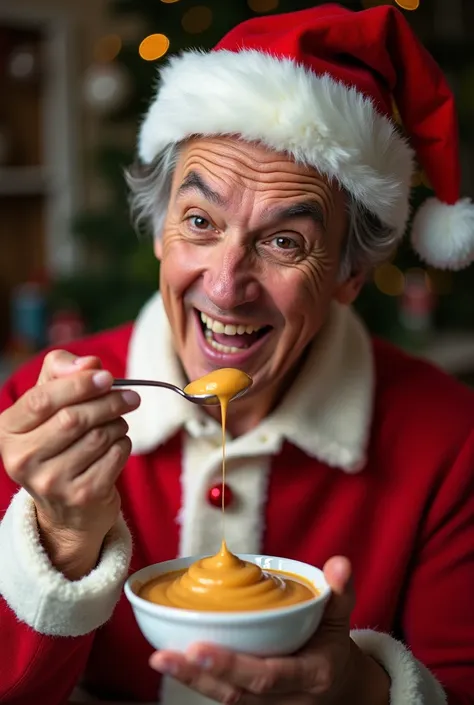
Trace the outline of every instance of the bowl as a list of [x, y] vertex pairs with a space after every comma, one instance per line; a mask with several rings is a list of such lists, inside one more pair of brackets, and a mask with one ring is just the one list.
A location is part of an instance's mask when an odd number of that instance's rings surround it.
[[155, 604], [138, 596], [137, 592], [144, 583], [164, 573], [185, 569], [205, 556], [184, 557], [151, 565], [136, 572], [129, 577], [124, 586], [125, 595], [131, 604], [138, 626], [149, 643], [157, 650], [166, 649], [181, 651], [198, 642], [218, 645], [237, 651], [260, 656], [282, 656], [292, 654], [304, 645], [315, 632], [318, 627], [331, 592], [321, 570], [308, 564], [294, 560], [264, 555], [237, 554], [242, 560], [257, 564], [263, 570], [279, 571], [303, 577], [315, 587], [318, 593], [313, 599], [292, 606], [258, 611], [202, 612], [171, 607]]

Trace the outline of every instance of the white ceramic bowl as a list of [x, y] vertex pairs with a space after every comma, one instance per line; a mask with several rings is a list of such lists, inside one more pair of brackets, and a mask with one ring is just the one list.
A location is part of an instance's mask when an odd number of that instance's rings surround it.
[[239, 554], [240, 559], [257, 564], [264, 570], [281, 571], [301, 576], [314, 585], [318, 592], [314, 599], [293, 606], [276, 609], [246, 612], [224, 612], [194, 611], [158, 605], [138, 597], [137, 592], [144, 583], [164, 573], [185, 569], [202, 557], [186, 557], [155, 564], [139, 570], [128, 578], [124, 588], [126, 596], [130, 602], [138, 624], [147, 641], [156, 649], [186, 650], [190, 645], [199, 642], [213, 643], [238, 651], [263, 656], [281, 656], [293, 653], [303, 646], [314, 633], [319, 625], [326, 604], [330, 596], [330, 589], [321, 570], [299, 561], [262, 555]]

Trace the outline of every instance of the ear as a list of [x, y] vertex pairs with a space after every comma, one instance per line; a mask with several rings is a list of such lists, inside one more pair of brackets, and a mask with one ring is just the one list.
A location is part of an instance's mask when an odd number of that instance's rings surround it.
[[156, 258], [161, 262], [163, 249], [162, 238], [160, 237], [155, 237], [154, 240], [154, 253]]
[[337, 285], [333, 295], [333, 298], [340, 303], [344, 305], [350, 305], [354, 302], [366, 280], [366, 275], [363, 271], [352, 275], [347, 279]]

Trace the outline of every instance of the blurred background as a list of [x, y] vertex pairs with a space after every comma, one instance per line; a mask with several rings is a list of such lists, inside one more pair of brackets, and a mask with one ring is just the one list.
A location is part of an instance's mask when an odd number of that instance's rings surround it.
[[[152, 255], [150, 242], [137, 238], [129, 222], [122, 169], [133, 161], [137, 126], [153, 89], [157, 67], [172, 53], [191, 47], [211, 48], [226, 31], [239, 22], [253, 16], [306, 8], [320, 3], [311, 0], [0, 0], [0, 381], [21, 362], [46, 345], [62, 346], [75, 337], [131, 320], [158, 285], [158, 266]], [[467, 383], [474, 384], [474, 268], [453, 274], [425, 268], [405, 242], [391, 262], [377, 268], [356, 306], [373, 332], [437, 363]], [[474, 131], [469, 126], [474, 114], [474, 0], [353, 0], [340, 3], [356, 10], [382, 4], [399, 5], [418, 35], [443, 68], [457, 97], [462, 145], [463, 195], [472, 196], [474, 189]], [[414, 206], [430, 195], [429, 183], [421, 172], [413, 181]]]

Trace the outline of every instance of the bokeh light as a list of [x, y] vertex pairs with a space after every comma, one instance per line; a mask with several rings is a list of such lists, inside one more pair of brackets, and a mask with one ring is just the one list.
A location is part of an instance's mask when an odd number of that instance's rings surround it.
[[204, 32], [211, 26], [213, 19], [213, 15], [211, 9], [205, 6], [194, 6], [187, 11], [183, 16], [181, 21], [184, 31], [191, 34], [198, 34]]
[[376, 268], [374, 275], [374, 282], [378, 289], [384, 294], [390, 296], [399, 296], [403, 293], [405, 284], [405, 278], [401, 270], [396, 266], [389, 263], [385, 263]]
[[169, 38], [162, 34], [153, 34], [144, 38], [139, 47], [139, 53], [142, 59], [149, 61], [153, 61], [158, 59], [165, 55], [169, 48], [170, 44]]
[[95, 60], [99, 62], [110, 62], [116, 59], [122, 48], [122, 38], [117, 34], [110, 34], [103, 37], [97, 42], [94, 53]]
[[170, 4], [180, 1], [178, 0], [162, 0], [160, 1], [164, 3], [165, 4]]
[[248, 5], [252, 11], [258, 13], [262, 13], [269, 12], [278, 8], [279, 0], [248, 0]]
[[420, 4], [420, 0], [395, 0], [396, 4], [400, 7], [405, 10], [412, 11], [417, 10]]

